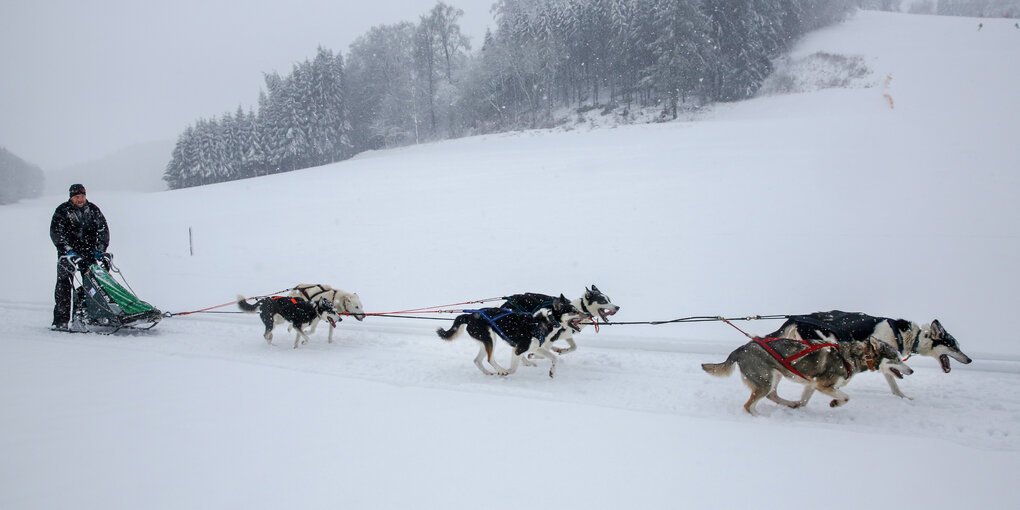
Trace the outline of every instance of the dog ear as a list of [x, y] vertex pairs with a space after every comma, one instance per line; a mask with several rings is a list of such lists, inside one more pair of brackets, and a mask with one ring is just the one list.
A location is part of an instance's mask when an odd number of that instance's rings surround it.
[[869, 342], [871, 347], [876, 354], [882, 353], [882, 346], [884, 342], [874, 336], [869, 336]]
[[936, 319], [931, 322], [929, 331], [932, 338], [940, 338], [944, 337], [946, 332], [939, 321]]
[[592, 284], [591, 288], [592, 292], [600, 292], [594, 284]]

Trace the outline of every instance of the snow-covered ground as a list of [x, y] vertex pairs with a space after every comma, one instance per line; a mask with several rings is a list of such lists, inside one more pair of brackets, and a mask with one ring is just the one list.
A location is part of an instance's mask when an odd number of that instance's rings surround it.
[[[55, 260], [45, 232], [60, 195], [0, 208], [4, 280], [0, 299], [0, 508], [688, 508], [786, 508], [806, 502], [831, 508], [1017, 508], [1020, 453], [1020, 347], [1009, 332], [1020, 303], [1018, 184], [1020, 119], [1020, 34], [1009, 20], [965, 19], [867, 12], [806, 38], [791, 55], [791, 62], [810, 62], [817, 51], [846, 56], [869, 67], [870, 85], [767, 97], [715, 108], [698, 121], [567, 132], [538, 132], [485, 136], [366, 154], [339, 165], [170, 193], [89, 192], [111, 222], [115, 260], [141, 297], [170, 312], [190, 311], [307, 282], [326, 282], [358, 293], [372, 313], [441, 305], [526, 291], [578, 295], [593, 282], [621, 306], [618, 321], [648, 321], [696, 315], [787, 314], [840, 308], [923, 321], [939, 318], [975, 362], [943, 375], [932, 358], [910, 358], [916, 373], [900, 383], [910, 401], [892, 396], [881, 377], [864, 373], [849, 384], [850, 403], [834, 410], [821, 395], [799, 411], [761, 402], [755, 419], [740, 408], [749, 393], [737, 377], [710, 378], [699, 363], [720, 360], [746, 339], [721, 323], [591, 327], [578, 336], [579, 350], [563, 357], [555, 379], [528, 367], [507, 378], [485, 377], [470, 363], [478, 347], [467, 337], [444, 343], [432, 331], [447, 322], [374, 317], [341, 322], [332, 345], [321, 328], [311, 343], [295, 351], [283, 327], [272, 347], [263, 342], [257, 317], [237, 314], [196, 314], [169, 318], [147, 334], [69, 335], [48, 331]], [[751, 332], [769, 333], [777, 321], [741, 322]], [[781, 394], [799, 395], [798, 385], [784, 381]]]

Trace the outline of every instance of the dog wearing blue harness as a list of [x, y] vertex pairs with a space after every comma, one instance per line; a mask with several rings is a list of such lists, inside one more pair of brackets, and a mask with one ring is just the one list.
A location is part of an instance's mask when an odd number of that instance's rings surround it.
[[[589, 316], [576, 308], [561, 294], [549, 308], [542, 308], [533, 314], [513, 311], [505, 308], [488, 308], [469, 310], [455, 318], [454, 323], [450, 329], [437, 328], [437, 333], [440, 338], [451, 341], [466, 329], [469, 335], [481, 344], [478, 354], [474, 360], [475, 365], [486, 375], [498, 374], [504, 376], [515, 373], [520, 363], [531, 366], [536, 365], [526, 358], [531, 354], [551, 361], [549, 376], [554, 378], [557, 356], [548, 347], [554, 339], [566, 330], [579, 331], [581, 322]], [[493, 351], [496, 338], [500, 338], [514, 349], [510, 369], [505, 369], [493, 359]], [[483, 358], [497, 371], [491, 372], [482, 365]]]
[[[590, 288], [586, 288], [582, 297], [571, 301], [573, 306], [587, 315], [589, 320], [580, 323], [578, 332], [589, 324], [597, 324], [597, 320], [601, 318], [603, 322], [608, 322], [609, 317], [617, 313], [620, 307], [612, 303], [609, 297], [600, 290], [593, 284]], [[520, 294], [515, 294], [507, 297], [501, 308], [507, 308], [519, 312], [534, 313], [541, 309], [551, 307], [554, 301], [553, 296], [531, 292]], [[563, 340], [570, 346], [566, 348], [551, 348], [558, 354], [565, 354], [576, 350], [577, 346], [573, 338], [573, 331], [564, 331], [562, 335], [552, 341]]]

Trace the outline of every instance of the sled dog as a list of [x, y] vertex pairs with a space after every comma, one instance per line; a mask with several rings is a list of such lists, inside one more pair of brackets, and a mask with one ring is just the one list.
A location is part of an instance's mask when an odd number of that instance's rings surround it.
[[[586, 314], [589, 321], [582, 322], [577, 329], [578, 332], [590, 323], [594, 323], [596, 316], [601, 318], [603, 322], [608, 322], [608, 318], [618, 312], [620, 307], [612, 303], [609, 297], [600, 291], [596, 286], [592, 284], [591, 288], [586, 288], [582, 297], [571, 301], [572, 305], [580, 311]], [[532, 314], [543, 308], [550, 308], [553, 304], [554, 300], [553, 296], [536, 293], [526, 293], [508, 296], [501, 307], [521, 312]], [[569, 348], [553, 348], [552, 350], [560, 354], [564, 354], [574, 351], [577, 347], [573, 337], [574, 331], [567, 329], [559, 337], [551, 340], [563, 339], [569, 344]]]
[[[828, 312], [817, 312], [806, 315], [789, 316], [787, 321], [776, 331], [767, 336], [797, 339], [819, 339], [825, 334], [834, 335], [839, 342], [863, 341], [872, 338], [880, 340], [896, 348], [901, 358], [916, 354], [937, 358], [943, 371], [948, 374], [951, 370], [950, 358], [964, 364], [969, 364], [973, 360], [962, 352], [956, 339], [946, 331], [937, 319], [926, 327], [907, 320], [872, 316], [857, 312], [847, 312], [833, 310]], [[893, 395], [909, 399], [899, 388], [894, 374], [883, 372]]]
[[[826, 336], [822, 339], [810, 339], [796, 340], [778, 337], [756, 338], [733, 351], [723, 363], [702, 363], [703, 370], [714, 376], [726, 376], [732, 373], [734, 363], [738, 365], [744, 382], [751, 389], [751, 395], [743, 407], [750, 415], [758, 415], [755, 405], [763, 397], [785, 406], [796, 408], [805, 405], [816, 390], [834, 398], [830, 403], [831, 408], [841, 406], [849, 400], [849, 396], [840, 390], [855, 374], [869, 370], [882, 370], [900, 377], [911, 374], [913, 370], [899, 360], [898, 353], [891, 345], [873, 338], [865, 341], [837, 343], [833, 336]], [[783, 376], [805, 386], [800, 401], [789, 401], [778, 396], [776, 388]]]
[[295, 337], [294, 348], [298, 348], [299, 343], [306, 343], [310, 340], [308, 334], [303, 330], [305, 326], [313, 326], [321, 320], [325, 320], [335, 327], [336, 322], [341, 320], [332, 302], [327, 299], [319, 299], [313, 302], [290, 297], [275, 296], [258, 299], [254, 304], [249, 304], [243, 295], [238, 295], [238, 305], [241, 310], [251, 313], [258, 312], [265, 326], [264, 337], [268, 343], [272, 344], [272, 331], [278, 319], [285, 321], [298, 332]]
[[[332, 302], [338, 314], [350, 315], [359, 321], [363, 321], [366, 315], [360, 298], [357, 293], [349, 293], [342, 290], [333, 288], [324, 284], [299, 284], [290, 291], [290, 297], [298, 297], [311, 302], [321, 298], [325, 298]], [[333, 334], [335, 327], [330, 327], [328, 338], [329, 343], [333, 343]], [[314, 334], [317, 325], [317, 321], [308, 332], [309, 335]]]
[[[444, 340], [453, 340], [465, 328], [470, 336], [480, 343], [479, 353], [473, 361], [479, 370], [488, 375], [494, 375], [481, 364], [484, 358], [496, 370], [496, 374], [504, 376], [515, 373], [520, 363], [530, 366], [536, 366], [526, 358], [529, 353], [551, 361], [549, 376], [554, 377], [557, 360], [557, 355], [548, 349], [551, 337], [566, 329], [580, 330], [579, 323], [588, 317], [577, 309], [562, 295], [555, 300], [550, 308], [539, 309], [534, 314], [519, 312], [503, 308], [485, 308], [478, 310], [468, 310], [463, 314], [458, 316], [450, 329], [437, 328], [437, 334]], [[514, 348], [509, 370], [502, 367], [493, 358], [494, 343], [498, 337]]]

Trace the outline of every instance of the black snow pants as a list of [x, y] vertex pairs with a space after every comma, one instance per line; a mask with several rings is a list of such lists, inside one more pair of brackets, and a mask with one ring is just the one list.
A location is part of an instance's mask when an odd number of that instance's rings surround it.
[[57, 264], [57, 279], [54, 292], [54, 298], [55, 304], [53, 312], [53, 325], [60, 325], [67, 324], [71, 318], [71, 305], [74, 281], [73, 279], [75, 271], [79, 271], [83, 272], [87, 270], [88, 266], [83, 260], [78, 267], [66, 258], [59, 258]]

